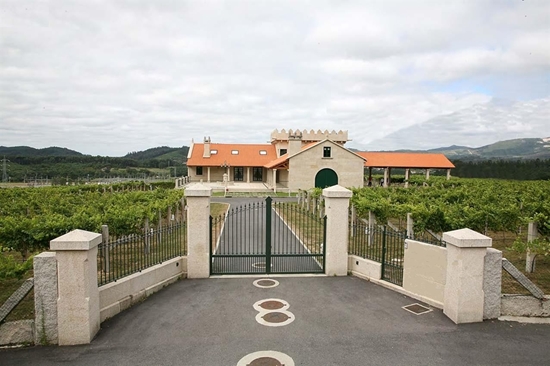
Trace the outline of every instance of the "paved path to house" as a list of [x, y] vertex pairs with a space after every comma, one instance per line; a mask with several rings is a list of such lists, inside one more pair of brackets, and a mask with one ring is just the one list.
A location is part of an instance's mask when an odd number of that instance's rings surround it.
[[[38, 347], [0, 350], [0, 365], [164, 365], [211, 366], [234, 366], [247, 354], [268, 350], [280, 352], [291, 357], [296, 365], [307, 366], [400, 365], [549, 365], [550, 355], [550, 326], [496, 321], [457, 326], [449, 320], [438, 309], [423, 315], [415, 315], [400, 308], [417, 301], [355, 277], [307, 277], [295, 278], [281, 277], [279, 286], [269, 289], [255, 288], [252, 278], [188, 280], [179, 281], [124, 312], [103, 323], [101, 331], [90, 345], [69, 347]], [[281, 299], [289, 305], [288, 310], [295, 319], [290, 324], [280, 327], [268, 327], [255, 321], [258, 312], [252, 305], [267, 298]]]

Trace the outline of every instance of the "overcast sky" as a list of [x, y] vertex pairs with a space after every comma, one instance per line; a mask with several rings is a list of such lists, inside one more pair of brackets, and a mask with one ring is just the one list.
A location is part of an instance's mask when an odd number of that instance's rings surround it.
[[[132, 151], [163, 145], [180, 146], [211, 136], [213, 142], [266, 142], [273, 128], [348, 130], [354, 145], [368, 148], [369, 143], [399, 130], [435, 118], [488, 102], [494, 97], [517, 101], [547, 100], [550, 95], [550, 2], [546, 0], [485, 1], [481, 0], [277, 1], [0, 1], [0, 145], [63, 146], [88, 154], [120, 156]], [[437, 136], [431, 147], [439, 147]], [[455, 141], [460, 145], [468, 145], [468, 141]]]

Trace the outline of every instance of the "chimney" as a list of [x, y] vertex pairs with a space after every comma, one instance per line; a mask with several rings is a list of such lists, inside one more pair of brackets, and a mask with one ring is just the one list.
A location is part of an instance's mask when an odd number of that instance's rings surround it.
[[204, 140], [204, 149], [203, 156], [204, 158], [208, 158], [211, 156], [210, 149], [210, 137], [205, 137]]
[[291, 133], [289, 134], [288, 143], [288, 155], [291, 156], [297, 153], [301, 150], [302, 144], [302, 135], [300, 131], [296, 131], [295, 133]]

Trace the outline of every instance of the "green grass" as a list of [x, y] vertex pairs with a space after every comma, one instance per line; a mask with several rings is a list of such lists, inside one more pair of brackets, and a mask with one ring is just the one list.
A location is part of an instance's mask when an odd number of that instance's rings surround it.
[[303, 209], [296, 203], [284, 203], [280, 204], [274, 205], [275, 210], [307, 248], [314, 254], [322, 254], [322, 245], [324, 241], [324, 230], [323, 219], [319, 217], [318, 213], [314, 214]]
[[221, 215], [226, 213], [228, 209], [229, 205], [230, 204], [222, 203], [211, 203], [210, 206], [210, 213], [212, 217], [217, 217]]
[[[493, 239], [492, 247], [503, 252], [503, 257], [509, 261], [524, 274], [543, 291], [546, 295], [550, 294], [550, 257], [538, 256], [536, 260], [536, 267], [534, 273], [529, 273], [525, 272], [525, 253], [519, 253], [508, 249], [513, 243], [516, 238], [516, 234], [511, 232], [488, 232], [487, 235]], [[509, 294], [531, 294], [507, 273], [503, 270], [502, 285], [502, 293]], [[526, 230], [523, 230], [523, 236], [526, 236]]]
[[225, 203], [211, 203], [210, 206], [211, 215], [213, 219], [212, 224], [212, 234], [211, 232], [212, 240], [212, 250], [215, 250], [216, 244], [220, 235], [221, 235], [221, 231], [223, 227], [224, 217], [228, 210], [230, 205]]

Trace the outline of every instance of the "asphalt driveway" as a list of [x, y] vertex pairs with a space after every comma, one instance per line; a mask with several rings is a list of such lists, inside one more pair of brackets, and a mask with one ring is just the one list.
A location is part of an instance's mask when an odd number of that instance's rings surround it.
[[[102, 329], [90, 345], [69, 347], [36, 347], [0, 350], [0, 365], [164, 365], [221, 366], [236, 365], [246, 355], [259, 351], [278, 351], [291, 357], [296, 365], [542, 365], [550, 363], [550, 326], [496, 321], [457, 326], [436, 309], [423, 315], [416, 315], [401, 308], [417, 301], [355, 277], [279, 277], [279, 286], [271, 288], [259, 288], [253, 285], [254, 278], [216, 278], [200, 280], [182, 280], [168, 287], [128, 310], [102, 323]], [[257, 301], [273, 298], [283, 300], [294, 320], [286, 326], [270, 327], [260, 324], [256, 319], [258, 312], [253, 306]]]
[[[230, 203], [232, 209], [223, 224], [220, 237], [215, 247], [215, 257], [212, 262], [212, 273], [220, 274], [245, 273], [265, 273], [266, 249], [266, 213], [265, 198], [241, 198], [223, 199], [218, 198], [212, 202], [221, 202]], [[315, 253], [321, 255], [314, 257], [275, 211], [271, 208], [271, 273], [322, 273], [322, 249]], [[279, 202], [294, 202], [297, 198], [274, 198]], [[302, 255], [301, 257], [289, 255]]]

